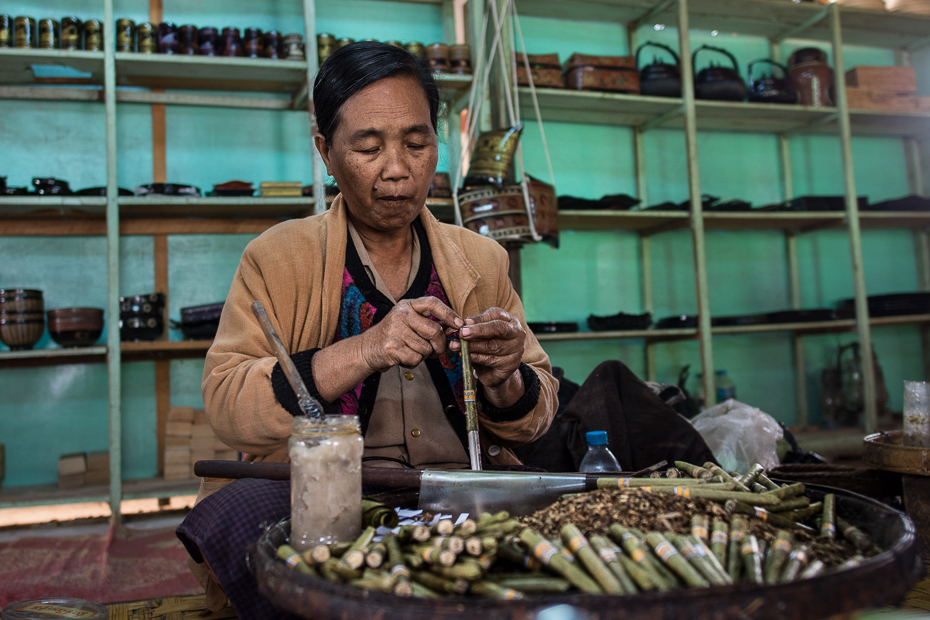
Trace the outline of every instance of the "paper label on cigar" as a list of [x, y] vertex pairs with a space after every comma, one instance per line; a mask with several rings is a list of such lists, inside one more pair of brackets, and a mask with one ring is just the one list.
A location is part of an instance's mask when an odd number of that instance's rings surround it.
[[569, 547], [573, 553], [577, 554], [581, 548], [589, 546], [588, 542], [583, 535], [579, 535], [569, 540]]
[[464, 401], [467, 402], [474, 402], [475, 400], [475, 390], [464, 390]]
[[575, 559], [573, 555], [567, 551], [565, 550], [560, 550], [559, 552], [565, 559], [571, 563], [573, 563]]
[[742, 545], [741, 550], [741, 554], [744, 556], [755, 553], [758, 554], [758, 546], [756, 540], [752, 538], [750, 538]]
[[686, 487], [674, 487], [674, 494], [687, 498], [690, 497], [690, 489]]
[[680, 550], [681, 554], [685, 556], [686, 558], [690, 560], [694, 558], [698, 555], [694, 547], [690, 545], [683, 545]]
[[761, 508], [757, 507], [754, 507], [754, 514], [758, 517], [762, 519], [767, 521], [767, 520], [769, 513], [765, 510]]
[[834, 524], [830, 523], [824, 523], [821, 527], [821, 535], [826, 535], [827, 531], [828, 532], [835, 534], [835, 528]]
[[708, 539], [708, 531], [705, 527], [701, 526], [693, 526], [691, 531], [693, 536], [703, 539]]
[[673, 546], [669, 542], [665, 541], [656, 546], [655, 551], [658, 556], [665, 562], [668, 562], [669, 558], [677, 554], [677, 552]]
[[712, 544], [718, 543], [721, 544], [727, 544], [727, 533], [722, 531], [715, 531], [712, 533], [711, 540]]
[[616, 553], [613, 549], [609, 548], [603, 548], [599, 551], [599, 555], [602, 561], [607, 564], [617, 561], [617, 557]]
[[780, 539], [776, 539], [773, 543], [771, 547], [773, 551], [776, 550], [781, 550], [787, 553], [791, 551], [791, 546], [786, 540]]
[[524, 563], [524, 567], [531, 571], [535, 571], [543, 569], [543, 564], [533, 556], [526, 556]]
[[406, 566], [402, 564], [398, 564], [393, 567], [390, 572], [391, 575], [396, 578], [401, 576], [405, 577], [409, 577], [410, 573]]
[[640, 563], [646, 560], [646, 555], [644, 551], [639, 549], [635, 549], [634, 551], [630, 553], [631, 558], [636, 562]]
[[745, 535], [743, 531], [738, 530], [730, 531], [730, 542], [732, 543], [739, 544], [743, 539]]
[[544, 564], [548, 565], [551, 559], [558, 551], [552, 544], [545, 540], [538, 543], [533, 550], [533, 555]]
[[522, 598], [522, 594], [510, 588], [504, 588], [504, 592], [503, 600], [512, 600]]
[[794, 560], [801, 563], [806, 563], [807, 559], [807, 553], [802, 549], [792, 551], [789, 557], [790, 560]]
[[302, 558], [296, 554], [291, 554], [285, 561], [290, 568], [294, 568], [298, 564], [303, 562]]

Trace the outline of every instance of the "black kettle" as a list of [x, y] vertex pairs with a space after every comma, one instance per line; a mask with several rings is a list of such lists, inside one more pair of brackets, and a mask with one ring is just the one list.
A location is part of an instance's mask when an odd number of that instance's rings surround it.
[[734, 101], [741, 101], [745, 99], [747, 94], [746, 86], [741, 77], [735, 57], [724, 49], [706, 45], [702, 45], [693, 53], [692, 63], [696, 68], [696, 58], [699, 52], [706, 49], [724, 54], [729, 58], [733, 65], [732, 69], [717, 65], [712, 62], [697, 74], [694, 81], [695, 94], [696, 98], [700, 99]]
[[660, 48], [670, 53], [675, 60], [675, 65], [660, 62], [654, 55], [653, 62], [639, 69], [640, 83], [640, 94], [645, 95], [667, 97], [681, 97], [681, 83], [680, 60], [677, 54], [669, 47], [659, 43], [645, 42], [636, 51], [636, 66], [639, 67], [639, 61], [640, 53], [645, 47], [650, 46]]
[[[760, 59], [749, 63], [748, 68], [749, 90], [748, 101], [763, 103], [772, 103], [795, 104], [798, 100], [798, 96], [791, 83], [787, 68], [781, 64], [768, 59]], [[774, 71], [769, 75], [763, 74], [759, 79], [754, 79], [752, 71], [753, 66], [758, 63], [766, 63], [782, 71], [783, 77], [779, 78], [775, 77]]]

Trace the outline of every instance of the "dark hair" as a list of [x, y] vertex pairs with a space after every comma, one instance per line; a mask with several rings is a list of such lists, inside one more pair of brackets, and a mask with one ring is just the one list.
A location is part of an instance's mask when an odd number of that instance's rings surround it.
[[391, 45], [373, 41], [352, 43], [339, 49], [326, 59], [319, 71], [314, 82], [313, 99], [318, 129], [329, 145], [340, 122], [339, 112], [345, 102], [353, 95], [371, 84], [388, 77], [403, 75], [415, 78], [423, 89], [430, 109], [430, 118], [433, 129], [437, 130], [439, 102], [439, 93], [430, 66], [404, 49]]

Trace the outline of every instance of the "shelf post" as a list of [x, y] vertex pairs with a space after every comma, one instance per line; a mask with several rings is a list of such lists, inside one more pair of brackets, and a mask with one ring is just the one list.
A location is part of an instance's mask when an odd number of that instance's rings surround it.
[[[652, 314], [654, 311], [654, 304], [652, 280], [651, 255], [651, 236], [644, 234], [639, 234], [639, 241], [641, 273], [642, 312]], [[655, 348], [655, 343], [647, 340], [644, 346], [644, 359], [647, 381], [657, 381], [657, 374]]]
[[310, 139], [314, 208], [314, 214], [320, 214], [325, 212], [327, 208], [324, 181], [324, 164], [320, 155], [315, 146], [314, 137], [317, 132], [317, 126], [315, 113], [313, 105], [313, 86], [315, 77], [319, 67], [319, 60], [316, 42], [315, 9], [315, 0], [303, 0], [305, 32], [305, 55], [307, 63], [308, 109], [310, 116]]
[[875, 432], [877, 424], [877, 410], [875, 376], [870, 330], [867, 297], [863, 267], [859, 214], [855, 181], [851, 140], [851, 134], [843, 55], [839, 5], [834, 3], [829, 5], [833, 52], [834, 56], [835, 95], [838, 114], [844, 181], [845, 203], [851, 253], [855, 300], [857, 329], [862, 361], [865, 426], [867, 433]]
[[[796, 408], [796, 425], [803, 428], [809, 425], [809, 418], [806, 383], [805, 360], [802, 336], [796, 332], [792, 332], [792, 346], [795, 386]], [[787, 265], [788, 269], [790, 300], [792, 309], [801, 309], [800, 274], [799, 263], [797, 253], [797, 233], [789, 230], [785, 235]]]
[[687, 0], [678, 0], [678, 27], [684, 109], [685, 135], [690, 197], [690, 217], [693, 245], [698, 315], [698, 332], [700, 343], [704, 390], [706, 408], [716, 404], [716, 393], [714, 383], [714, 372], [708, 286], [706, 267], [705, 242], [696, 129], [696, 113], [693, 78], [693, 68], [691, 63], [688, 9]]
[[121, 445], [121, 357], [119, 323], [119, 221], [118, 198], [115, 72], [115, 45], [116, 35], [112, 0], [104, 0], [104, 92], [106, 127], [106, 173], [107, 181], [106, 204], [107, 280], [106, 339], [107, 343], [110, 497], [111, 522], [121, 523], [120, 505], [122, 497]]

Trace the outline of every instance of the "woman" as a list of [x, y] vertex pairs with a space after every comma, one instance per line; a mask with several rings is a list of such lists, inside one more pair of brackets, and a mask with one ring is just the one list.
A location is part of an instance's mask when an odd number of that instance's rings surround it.
[[[215, 342], [208, 353], [202, 387], [205, 407], [217, 437], [252, 460], [286, 462], [292, 415], [300, 413], [296, 399], [249, 308], [254, 300], [262, 301], [308, 387], [329, 413], [358, 414], [364, 436], [366, 459], [379, 466], [468, 467], [462, 392], [461, 345], [452, 335], [470, 342], [471, 359], [478, 381], [482, 458], [491, 465], [519, 465], [511, 449], [539, 437], [546, 432], [557, 406], [557, 385], [550, 373], [549, 360], [525, 324], [522, 305], [509, 280], [506, 252], [495, 242], [464, 229], [439, 223], [424, 206], [438, 159], [438, 91], [428, 68], [402, 49], [379, 43], [356, 43], [338, 50], [323, 64], [314, 84], [314, 101], [319, 129], [314, 142], [341, 192], [326, 214], [275, 226], [247, 246], [229, 293]], [[270, 613], [266, 601], [256, 600], [254, 580], [244, 571], [244, 549], [259, 536], [258, 522], [271, 522], [289, 515], [287, 485], [241, 480], [199, 504], [178, 531], [197, 563], [205, 559], [242, 619]], [[219, 593], [202, 563], [191, 565], [215, 602]], [[204, 480], [200, 500], [230, 481]], [[258, 491], [263, 501], [251, 502]]]

